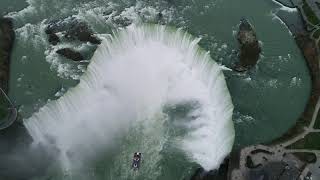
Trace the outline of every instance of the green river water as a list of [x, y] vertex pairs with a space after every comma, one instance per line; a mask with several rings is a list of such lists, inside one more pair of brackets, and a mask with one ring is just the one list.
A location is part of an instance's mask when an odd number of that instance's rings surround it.
[[[28, 0], [27, 3], [21, 0], [0, 0], [0, 12], [14, 19], [16, 35], [16, 40], [12, 57], [10, 87], [10, 96], [16, 104], [20, 106], [20, 113], [23, 118], [27, 118], [51, 100], [57, 99], [70, 88], [78, 84], [80, 75], [85, 71], [87, 62], [77, 63], [61, 57], [54, 53], [57, 47], [49, 46], [44, 30], [49, 21], [56, 20], [64, 20], [68, 22], [68, 18], [73, 17], [83, 20], [100, 36], [106, 36], [116, 29], [123, 28], [124, 22], [137, 23], [143, 22], [156, 23], [159, 11], [163, 14], [162, 24], [181, 28], [196, 37], [202, 38], [199, 44], [202, 48], [210, 52], [211, 58], [223, 66], [230, 67], [237, 59], [236, 52], [238, 47], [235, 35], [241, 18], [246, 17], [254, 26], [262, 47], [262, 55], [256, 67], [244, 74], [227, 70], [223, 71], [226, 78], [227, 85], [234, 105], [233, 120], [235, 128], [235, 139], [234, 148], [262, 142], [266, 142], [278, 137], [294, 124], [303, 111], [310, 93], [311, 82], [306, 64], [295, 42], [287, 28], [273, 13], [282, 7], [269, 0], [169, 0], [165, 1], [131, 0], [114, 1], [110, 0], [66, 0]], [[134, 127], [126, 136], [119, 140], [121, 143], [113, 149], [106, 155], [100, 155], [86, 165], [86, 170], [81, 169], [81, 173], [70, 176], [66, 173], [57, 170], [57, 163], [53, 163], [45, 175], [33, 179], [126, 179], [130, 178], [135, 179], [182, 179], [190, 176], [197, 164], [189, 161], [179, 150], [168, 148], [162, 152], [163, 158], [159, 161], [154, 160], [161, 169], [157, 170], [157, 174], [150, 174], [148, 170], [137, 175], [132, 172], [123, 172], [130, 164], [116, 164], [117, 160], [113, 158], [117, 152], [130, 152], [135, 151], [135, 145], [125, 146], [131, 142], [136, 141], [140, 131], [139, 127]], [[89, 61], [95, 46], [78, 42], [62, 42], [58, 47], [74, 47], [84, 53]], [[146, 142], [150, 146], [157, 148], [157, 142]], [[160, 130], [155, 127], [149, 131], [156, 133]], [[131, 158], [131, 154], [124, 154], [123, 157]], [[115, 12], [109, 16], [106, 12]], [[297, 12], [288, 12], [288, 15], [293, 14]]]

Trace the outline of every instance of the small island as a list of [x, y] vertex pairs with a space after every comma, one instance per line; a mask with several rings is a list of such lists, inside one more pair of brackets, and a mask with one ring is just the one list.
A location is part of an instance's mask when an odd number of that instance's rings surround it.
[[239, 28], [238, 35], [237, 33], [237, 38], [239, 45], [240, 50], [239, 55], [239, 62], [236, 63], [234, 68], [233, 68], [235, 71], [242, 72], [246, 71], [255, 65], [259, 59], [261, 51], [261, 48], [254, 29], [252, 25], [247, 19], [243, 18], [240, 23]]

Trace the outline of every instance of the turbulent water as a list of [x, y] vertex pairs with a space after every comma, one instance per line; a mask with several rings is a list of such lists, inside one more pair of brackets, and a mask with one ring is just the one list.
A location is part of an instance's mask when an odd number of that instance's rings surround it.
[[[144, 155], [143, 171], [156, 179], [157, 163], [161, 161], [161, 153], [165, 148], [165, 144], [182, 150], [189, 160], [197, 163], [208, 170], [217, 168], [224, 158], [231, 150], [233, 144], [234, 134], [232, 119], [232, 113], [233, 107], [224, 78], [219, 66], [211, 59], [208, 53], [199, 49], [198, 39], [193, 39], [190, 35], [179, 30], [168, 29], [164, 26], [146, 26], [138, 27], [132, 26], [103, 41], [96, 51], [86, 72], [80, 79], [80, 83], [59, 99], [48, 104], [30, 118], [24, 121], [35, 142], [44, 144], [51, 149], [56, 148], [64, 168], [71, 169], [81, 164], [88, 157], [113, 144], [117, 135], [126, 134], [132, 127], [141, 126], [135, 133], [129, 133], [133, 139], [124, 144], [128, 147], [135, 146], [128, 151], [115, 153], [118, 164], [127, 164], [130, 160], [133, 151], [141, 151]], [[124, 175], [130, 168], [120, 169]]]
[[[0, 13], [14, 19], [16, 41], [12, 57], [9, 94], [15, 104], [20, 105], [19, 111], [35, 140], [45, 144], [50, 149], [50, 153], [57, 156], [57, 163], [53, 162], [42, 177], [40, 171], [34, 179], [126, 179], [130, 178], [147, 179], [179, 179], [188, 178], [200, 164], [207, 169], [217, 166], [228, 149], [223, 140], [232, 137], [232, 132], [228, 133], [218, 127], [216, 121], [228, 123], [230, 117], [218, 117], [231, 109], [218, 113], [226, 107], [218, 98], [229, 98], [223, 90], [222, 86], [213, 87], [217, 83], [209, 84], [219, 77], [219, 66], [231, 67], [238, 59], [237, 54], [238, 47], [235, 36], [240, 19], [244, 16], [253, 24], [262, 47], [262, 53], [257, 65], [246, 73], [241, 74], [224, 67], [224, 76], [234, 104], [233, 120], [235, 127], [235, 147], [268, 141], [282, 134], [295, 123], [303, 110], [310, 92], [310, 79], [306, 64], [289, 31], [276, 14], [287, 16], [294, 22], [300, 18], [295, 8], [288, 8], [268, 0], [162, 0], [156, 1], [138, 0], [0, 0]], [[105, 39], [96, 53], [96, 45], [65, 39], [63, 30], [57, 33], [61, 41], [55, 47], [49, 43], [45, 30], [49, 24], [69, 24], [75, 21], [86, 23], [98, 38]], [[132, 175], [129, 170], [133, 151], [142, 150], [146, 157], [144, 170]], [[127, 42], [142, 42], [155, 43], [145, 47], [150, 50], [143, 51], [144, 56], [140, 58], [128, 44], [120, 47], [123, 38], [130, 36], [142, 39], [128, 38]], [[86, 60], [79, 62], [74, 62], [57, 54], [56, 51], [62, 48], [72, 48], [82, 53]], [[197, 56], [202, 63], [211, 58], [220, 65], [211, 62], [203, 67], [191, 60]], [[165, 25], [165, 29], [146, 26], [138, 26], [145, 23]], [[109, 56], [103, 65], [97, 65], [102, 53]], [[114, 61], [125, 57], [125, 53], [132, 53], [129, 60]], [[207, 149], [223, 148], [208, 154]], [[68, 172], [73, 172], [72, 176], [60, 171], [61, 167]], [[190, 33], [195, 39], [184, 35], [183, 31]], [[199, 50], [197, 43], [209, 53]], [[190, 62], [180, 57], [190, 56]], [[200, 53], [191, 58], [193, 51]], [[190, 47], [192, 51], [179, 51]], [[144, 37], [137, 32], [146, 32]], [[166, 29], [172, 27], [184, 30]], [[166, 36], [178, 38], [169, 40]], [[209, 69], [213, 71], [209, 77]], [[215, 102], [222, 103], [216, 106]], [[204, 155], [210, 158], [203, 159]]]

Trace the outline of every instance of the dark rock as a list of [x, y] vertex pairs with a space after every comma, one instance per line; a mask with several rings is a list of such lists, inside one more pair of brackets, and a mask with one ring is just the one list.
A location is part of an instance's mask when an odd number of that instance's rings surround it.
[[57, 45], [60, 41], [59, 37], [54, 33], [50, 33], [52, 34], [48, 34], [48, 39], [49, 43], [53, 45]]
[[45, 32], [48, 34], [61, 32], [65, 32], [66, 31], [74, 26], [76, 26], [79, 22], [80, 21], [75, 18], [66, 18], [68, 19], [60, 20], [53, 20], [49, 22], [48, 23], [47, 28], [46, 26]]
[[195, 172], [190, 179], [191, 180], [223, 180], [227, 179], [228, 167], [229, 160], [227, 157], [225, 160], [220, 166], [218, 170], [214, 170], [206, 171], [202, 168], [197, 168]]
[[93, 32], [85, 22], [82, 22], [74, 18], [70, 19], [67, 20], [69, 21], [51, 21], [47, 27], [45, 31], [47, 35], [48, 33], [49, 39], [50, 42], [50, 36], [52, 36], [51, 39], [55, 42], [60, 42], [56, 40], [58, 39], [58, 38], [55, 33], [61, 32], [65, 32], [64, 37], [70, 40], [78, 40], [82, 42], [89, 42], [93, 44], [100, 44], [101, 40], [96, 37], [93, 33]]
[[55, 45], [60, 42], [60, 40], [58, 36], [57, 36], [54, 27], [53, 29], [50, 25], [46, 28], [45, 32], [48, 36], [48, 40], [50, 44]]
[[72, 28], [68, 29], [65, 35], [66, 38], [76, 40], [76, 39], [83, 42], [89, 42], [93, 44], [100, 44], [101, 42], [98, 38], [94, 36], [92, 31], [89, 28], [86, 23], [82, 22], [80, 22], [76, 24], [70, 27]]
[[18, 114], [16, 109], [11, 102], [7, 100], [6, 93], [7, 95], [9, 91], [10, 69], [10, 60], [13, 47], [15, 38], [15, 32], [14, 32], [12, 20], [9, 18], [0, 18], [0, 87], [4, 91], [0, 93], [0, 130], [3, 130], [7, 128], [13, 124], [17, 119]]
[[0, 86], [7, 94], [8, 92], [8, 85], [10, 70], [10, 61], [11, 51], [12, 51], [15, 38], [15, 33], [13, 29], [13, 24], [11, 19], [7, 18], [0, 18], [0, 33], [1, 31], [0, 38]]
[[132, 25], [132, 20], [128, 19], [130, 18], [125, 17], [123, 18], [112, 18], [113, 23], [117, 24], [117, 26], [121, 27], [125, 27], [130, 25], [131, 23]]
[[205, 175], [205, 170], [202, 168], [197, 168], [195, 172], [192, 176], [190, 180], [199, 180], [203, 179], [203, 178]]
[[238, 33], [237, 35], [237, 39], [239, 43], [240, 49], [239, 58], [239, 62], [236, 63], [234, 69], [235, 70], [239, 72], [243, 72], [246, 71], [252, 67], [256, 64], [260, 56], [261, 48], [258, 41], [256, 34], [252, 26], [246, 19], [242, 19], [240, 24]]
[[84, 60], [84, 58], [81, 53], [75, 51], [69, 48], [62, 48], [64, 49], [60, 49], [55, 52], [67, 58], [75, 61], [79, 61]]
[[190, 180], [213, 180], [211, 179], [218, 180], [222, 180], [226, 179], [226, 176], [221, 175], [221, 173], [217, 170], [206, 171], [202, 168], [198, 168], [194, 174], [191, 178]]

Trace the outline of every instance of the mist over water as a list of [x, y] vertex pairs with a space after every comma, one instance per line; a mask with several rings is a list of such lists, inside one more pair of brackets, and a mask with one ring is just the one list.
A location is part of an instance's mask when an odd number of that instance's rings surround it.
[[183, 31], [155, 25], [136, 26], [132, 25], [103, 40], [93, 56], [86, 72], [81, 76], [79, 84], [67, 92], [60, 98], [47, 104], [31, 117], [23, 121], [35, 143], [41, 143], [52, 152], [56, 153], [63, 169], [71, 170], [84, 164], [99, 153], [108, 152], [110, 148], [118, 145], [121, 140], [125, 141], [124, 148], [120, 148], [119, 152], [113, 152], [114, 156], [113, 163], [117, 163], [119, 171], [123, 172], [122, 180], [128, 177], [125, 171], [130, 171], [130, 159], [134, 151], [141, 151], [144, 155], [144, 172], [154, 175], [162, 170], [159, 164], [162, 158], [161, 152], [165, 149], [165, 143], [182, 151], [188, 161], [197, 163], [208, 170], [217, 168], [224, 158], [231, 150], [234, 138], [234, 129], [232, 119], [233, 105], [220, 67], [210, 57], [208, 53], [204, 51], [196, 44], [200, 41]]

